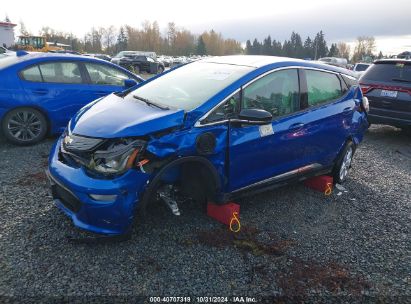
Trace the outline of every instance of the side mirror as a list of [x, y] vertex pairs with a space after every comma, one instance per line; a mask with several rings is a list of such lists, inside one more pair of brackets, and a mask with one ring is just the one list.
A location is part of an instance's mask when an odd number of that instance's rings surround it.
[[129, 88], [133, 87], [138, 84], [136, 80], [132, 79], [125, 79], [124, 82], [124, 86], [126, 89]]
[[266, 124], [271, 122], [272, 120], [272, 114], [265, 110], [261, 109], [244, 109], [239, 113], [238, 118], [241, 123], [258, 124]]

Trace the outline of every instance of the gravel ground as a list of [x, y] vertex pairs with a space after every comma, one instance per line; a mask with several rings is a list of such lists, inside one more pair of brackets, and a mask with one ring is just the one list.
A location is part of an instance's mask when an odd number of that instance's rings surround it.
[[2, 141], [0, 148], [0, 302], [42, 299], [46, 302], [65, 296], [82, 301], [84, 296], [102, 296], [97, 301], [137, 300], [136, 296], [256, 296], [258, 300], [274, 301], [373, 302], [411, 303], [411, 142], [409, 137], [397, 129], [384, 126], [372, 126], [356, 153], [349, 180], [344, 185], [346, 192], [335, 189], [330, 197], [297, 184], [240, 201], [242, 231], [237, 234], [229, 233], [226, 228], [206, 216], [203, 211], [191, 205], [185, 206], [182, 217], [175, 217], [162, 206], [158, 208], [156, 218], [142, 219], [135, 226], [131, 240], [119, 243], [93, 244], [77, 244], [68, 240], [67, 236], [84, 235], [73, 227], [70, 221], [54, 207], [48, 192], [43, 171], [46, 167], [48, 152], [53, 142], [53, 138], [33, 147], [16, 147]]

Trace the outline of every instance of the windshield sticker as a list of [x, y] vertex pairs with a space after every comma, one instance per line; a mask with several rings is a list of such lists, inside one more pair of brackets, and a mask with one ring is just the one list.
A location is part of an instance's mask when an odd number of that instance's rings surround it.
[[214, 72], [207, 76], [206, 79], [215, 80], [224, 80], [226, 79], [233, 74], [233, 72], [225, 71], [214, 71]]

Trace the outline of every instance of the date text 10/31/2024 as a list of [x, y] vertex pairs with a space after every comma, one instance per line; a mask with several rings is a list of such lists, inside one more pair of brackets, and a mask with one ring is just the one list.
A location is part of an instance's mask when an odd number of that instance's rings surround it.
[[188, 303], [192, 302], [197, 303], [226, 303], [230, 302], [235, 303], [256, 303], [257, 299], [254, 297], [232, 296], [234, 297], [210, 297], [204, 296], [206, 297], [150, 297], [149, 300], [150, 303]]

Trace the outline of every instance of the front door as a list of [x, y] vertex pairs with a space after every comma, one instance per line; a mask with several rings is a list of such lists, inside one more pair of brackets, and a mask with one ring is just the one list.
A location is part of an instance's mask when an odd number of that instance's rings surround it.
[[273, 121], [269, 124], [260, 126], [252, 125], [239, 125], [231, 124], [229, 130], [229, 159], [230, 163], [229, 174], [229, 193], [247, 186], [302, 167], [309, 164], [310, 160], [305, 158], [303, 154], [304, 144], [304, 134], [300, 131], [303, 127], [305, 113], [300, 111], [300, 101], [299, 74], [297, 69], [286, 69], [275, 71], [252, 82], [242, 89], [241, 109], [254, 108], [263, 109], [273, 114]]

